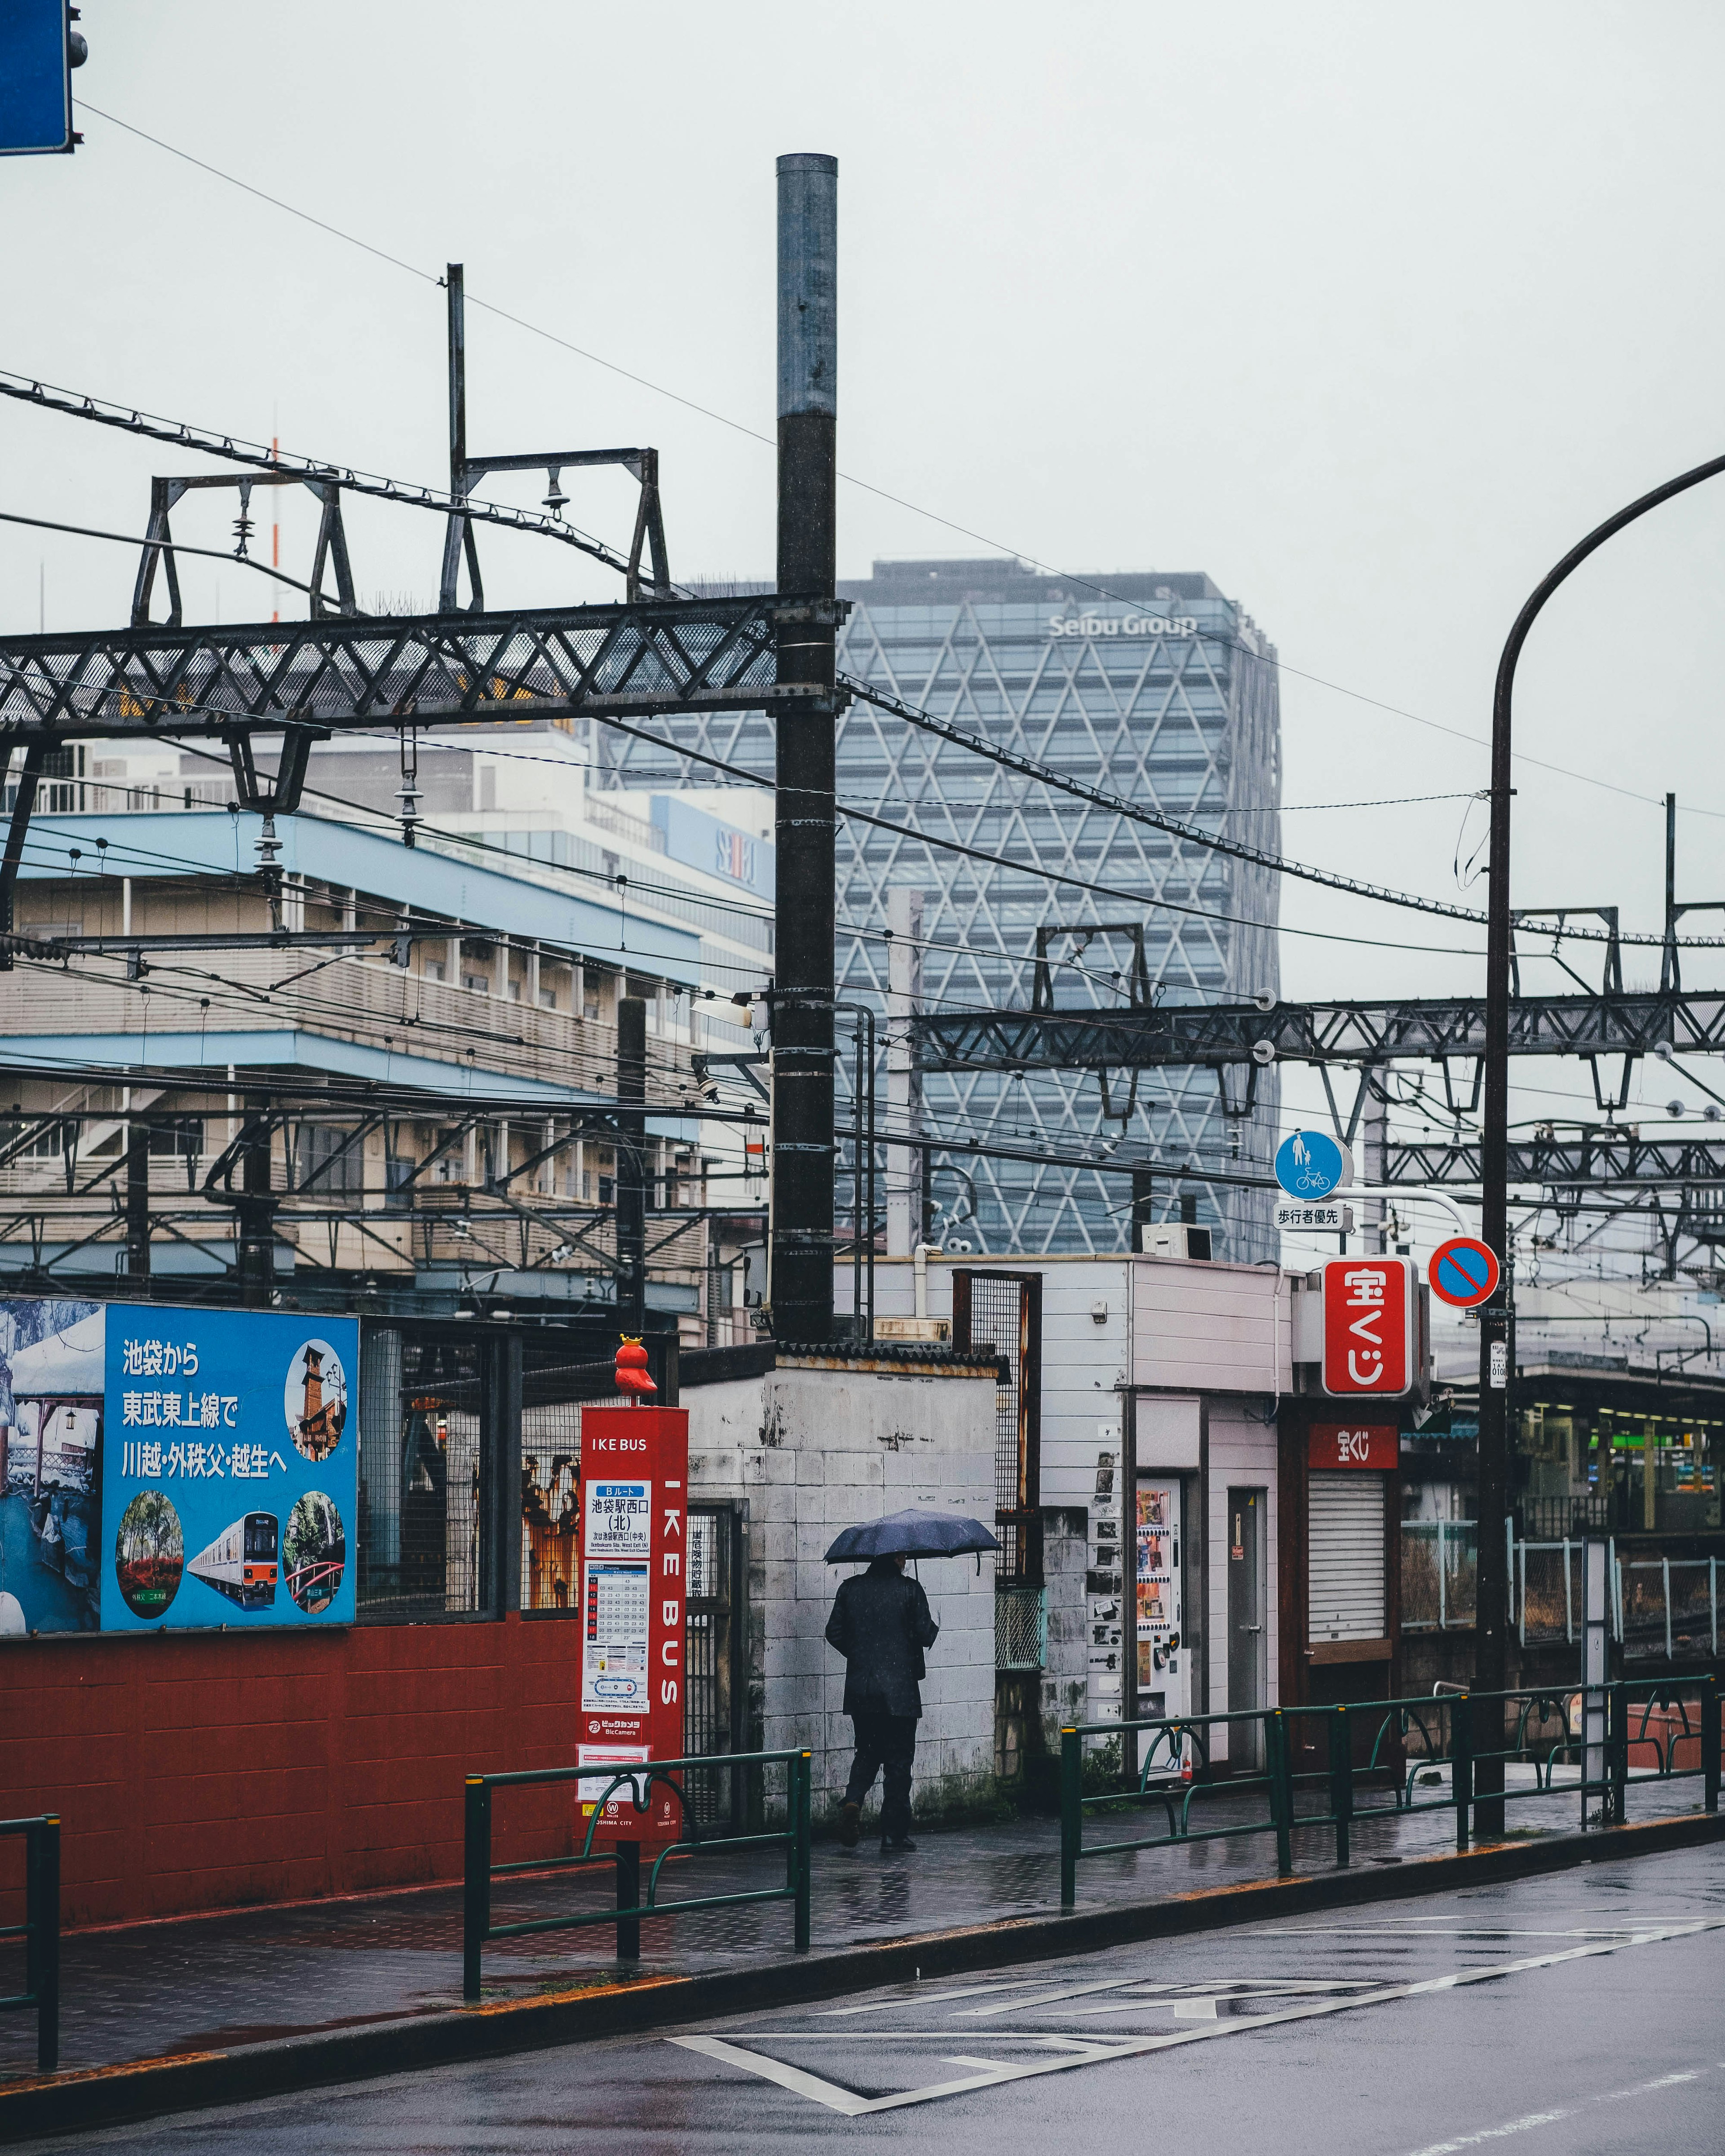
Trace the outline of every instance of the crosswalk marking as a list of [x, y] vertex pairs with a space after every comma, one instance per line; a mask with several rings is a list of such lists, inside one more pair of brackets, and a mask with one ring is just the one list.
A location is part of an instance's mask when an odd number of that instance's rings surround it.
[[[1640, 1928], [1631, 1933], [1491, 1966], [1363, 1991], [1349, 1997], [1324, 1997], [1271, 2013], [1220, 2018], [1191, 2029], [1147, 2037], [1071, 2039], [1082, 2048], [1055, 2058], [989, 2066], [968, 2059], [946, 2061], [977, 2068], [961, 2078], [871, 2099], [741, 2044], [705, 2035], [672, 2036], [665, 2041], [762, 2077], [848, 2118], [858, 2118], [1007, 2084], [1307, 2020], [1446, 1990], [1725, 1928], [1723, 1918]], [[950, 2033], [938, 2030], [842, 2032], [774, 2028], [747, 2033], [750, 2044], [877, 2041], [950, 2041]], [[1050, 2032], [1024, 2032], [1021, 2040], [1046, 2045]]]

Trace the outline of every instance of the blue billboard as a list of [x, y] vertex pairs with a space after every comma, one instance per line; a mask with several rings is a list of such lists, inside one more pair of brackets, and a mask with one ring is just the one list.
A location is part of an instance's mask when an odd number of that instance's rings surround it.
[[66, 0], [0, 0], [0, 155], [64, 151], [72, 146], [71, 37]]
[[351, 1622], [354, 1615], [358, 1440], [358, 1321], [290, 1314], [45, 1301], [0, 1304], [0, 1635], [55, 1630], [300, 1625]]

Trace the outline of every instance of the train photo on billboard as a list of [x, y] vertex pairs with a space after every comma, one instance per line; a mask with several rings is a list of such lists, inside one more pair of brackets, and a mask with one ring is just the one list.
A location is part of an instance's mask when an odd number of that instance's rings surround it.
[[187, 1565], [187, 1572], [245, 1609], [267, 1609], [274, 1606], [279, 1576], [279, 1522], [275, 1514], [254, 1511], [232, 1523]]

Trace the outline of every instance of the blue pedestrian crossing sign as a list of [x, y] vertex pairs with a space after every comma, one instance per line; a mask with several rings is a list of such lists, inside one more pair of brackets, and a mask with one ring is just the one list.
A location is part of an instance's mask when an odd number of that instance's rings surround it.
[[1279, 1185], [1290, 1198], [1311, 1202], [1320, 1201], [1353, 1182], [1353, 1159], [1348, 1147], [1322, 1132], [1301, 1130], [1284, 1140], [1275, 1156], [1275, 1172]]
[[1497, 1257], [1487, 1244], [1475, 1237], [1455, 1237], [1439, 1246], [1429, 1263], [1428, 1277], [1434, 1293], [1450, 1306], [1466, 1308], [1478, 1306], [1489, 1301], [1498, 1287], [1502, 1269]]

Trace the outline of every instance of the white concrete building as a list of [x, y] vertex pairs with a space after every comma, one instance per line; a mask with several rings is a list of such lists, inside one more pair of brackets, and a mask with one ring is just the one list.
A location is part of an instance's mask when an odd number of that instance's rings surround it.
[[[853, 1731], [842, 1710], [845, 1666], [822, 1636], [839, 1584], [851, 1568], [826, 1564], [824, 1552], [843, 1527], [916, 1505], [988, 1519], [994, 1502], [995, 1368], [992, 1358], [920, 1354], [912, 1348], [819, 1358], [783, 1352], [769, 1342], [731, 1350], [714, 1378], [685, 1385], [680, 1398], [690, 1415], [691, 1503], [746, 1507], [747, 1748], [812, 1750], [817, 1815], [836, 1804], [850, 1768]], [[915, 1806], [920, 1817], [985, 1794], [995, 1768], [994, 1564], [987, 1558], [922, 1561], [917, 1568], [941, 1633], [928, 1657], [915, 1775]]]
[[[1041, 1548], [1024, 1548], [1018, 1586], [1010, 1550], [1002, 1559], [1002, 1671], [1028, 1671], [1026, 1614], [1007, 1615], [1014, 1597], [1032, 1606], [1045, 1633], [1040, 1702], [1045, 1745], [1061, 1720], [1246, 1711], [1275, 1703], [1278, 1667], [1277, 1411], [1291, 1386], [1289, 1280], [1278, 1269], [1140, 1255], [987, 1260], [936, 1255], [927, 1261], [927, 1312], [951, 1322], [957, 1347], [992, 1342], [1019, 1360], [1022, 1400], [1003, 1394], [996, 1427], [997, 1511], [1010, 1513], [1014, 1480], [1036, 1515]], [[904, 1317], [913, 1312], [914, 1261], [876, 1258], [876, 1314]], [[1225, 1735], [1219, 1732], [1212, 1758], [1226, 1758]], [[1034, 1732], [1020, 1729], [1015, 1741], [1035, 1747]]]

